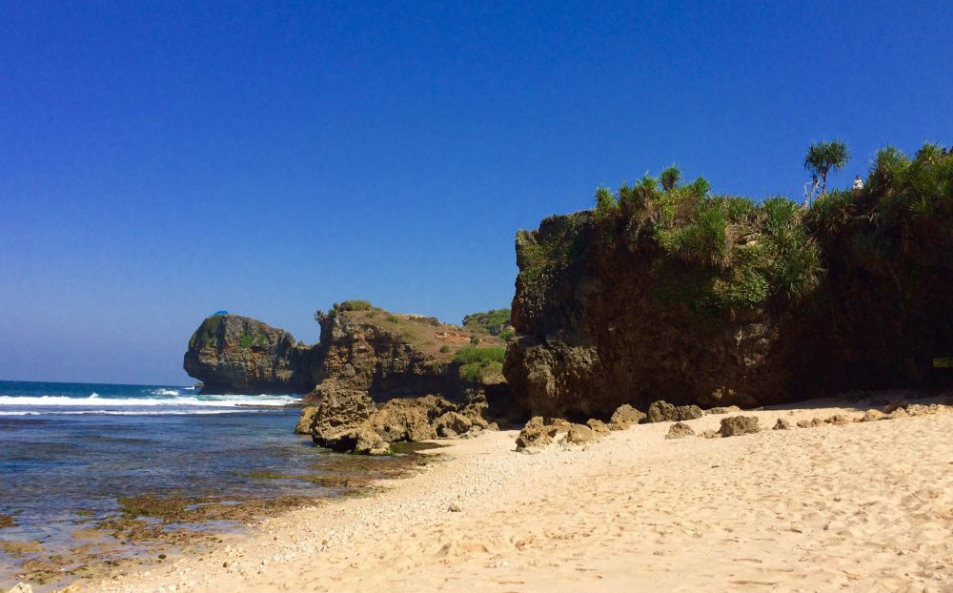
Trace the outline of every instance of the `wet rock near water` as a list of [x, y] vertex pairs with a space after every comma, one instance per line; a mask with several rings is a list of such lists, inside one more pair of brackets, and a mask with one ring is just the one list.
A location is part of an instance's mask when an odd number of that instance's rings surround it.
[[483, 416], [487, 408], [485, 402], [478, 395], [461, 405], [434, 395], [415, 398], [398, 398], [377, 405], [365, 391], [349, 389], [339, 389], [326, 392], [320, 404], [312, 410], [303, 409], [299, 429], [308, 415], [311, 419], [308, 431], [317, 445], [337, 451], [373, 455], [389, 454], [392, 443], [425, 441], [440, 438], [454, 438], [497, 427]]

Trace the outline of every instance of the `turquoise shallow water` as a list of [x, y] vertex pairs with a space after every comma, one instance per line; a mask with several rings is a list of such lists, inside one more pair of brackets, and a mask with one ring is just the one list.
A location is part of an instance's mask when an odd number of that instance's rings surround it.
[[[299, 410], [285, 406], [298, 400], [297, 396], [202, 396], [187, 387], [13, 382], [0, 382], [0, 515], [12, 516], [16, 526], [0, 528], [0, 540], [39, 540], [51, 554], [71, 544], [68, 534], [80, 524], [117, 514], [119, 496], [166, 496], [213, 497], [222, 499], [265, 498], [287, 495], [324, 496], [333, 493], [308, 481], [292, 479], [258, 479], [249, 476], [255, 472], [306, 473], [329, 454], [304, 437], [292, 434]], [[0, 590], [16, 581], [11, 571], [16, 559], [0, 552]]]

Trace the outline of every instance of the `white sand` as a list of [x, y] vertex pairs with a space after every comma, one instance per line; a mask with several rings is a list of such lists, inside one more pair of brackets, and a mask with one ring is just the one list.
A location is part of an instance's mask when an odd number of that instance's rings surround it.
[[[443, 454], [450, 458], [419, 476], [387, 483], [384, 493], [301, 510], [267, 521], [259, 533], [210, 554], [182, 559], [171, 566], [102, 583], [80, 583], [80, 590], [155, 591], [449, 592], [816, 591], [953, 591], [953, 412], [905, 419], [781, 431], [723, 439], [664, 440], [669, 424], [642, 425], [613, 434], [584, 450], [555, 447], [535, 455], [513, 453], [515, 432], [494, 433], [458, 442]], [[779, 416], [792, 421], [829, 416], [846, 410], [807, 408], [755, 413], [769, 429]], [[689, 422], [696, 432], [717, 427], [722, 415]]]

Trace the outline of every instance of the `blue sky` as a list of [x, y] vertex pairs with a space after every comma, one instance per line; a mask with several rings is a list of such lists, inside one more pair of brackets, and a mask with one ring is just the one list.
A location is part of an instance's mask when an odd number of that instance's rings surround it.
[[8, 1], [0, 12], [0, 379], [188, 384], [180, 363], [188, 337], [204, 316], [220, 309], [257, 317], [312, 343], [319, 336], [312, 312], [348, 298], [367, 298], [390, 310], [427, 314], [458, 322], [466, 312], [509, 306], [515, 277], [513, 234], [548, 215], [588, 208], [597, 185], [616, 186], [677, 161], [689, 176], [704, 174], [717, 190], [762, 198], [773, 193], [798, 197], [806, 177], [800, 161], [811, 140], [840, 138], [851, 146], [855, 159], [833, 181], [844, 186], [887, 142], [911, 151], [927, 140], [953, 144], [953, 2], [929, 2], [425, 2], [81, 2]]

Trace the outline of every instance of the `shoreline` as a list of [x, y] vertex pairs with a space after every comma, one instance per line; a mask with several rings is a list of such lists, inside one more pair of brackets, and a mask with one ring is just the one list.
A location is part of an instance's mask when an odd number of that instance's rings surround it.
[[[490, 432], [440, 448], [441, 459], [411, 478], [378, 482], [374, 494], [296, 510], [263, 520], [253, 533], [206, 552], [177, 558], [167, 565], [100, 582], [76, 582], [67, 591], [143, 592], [148, 591], [442, 591], [629, 591], [635, 585], [647, 590], [835, 590], [896, 591], [911, 587], [941, 591], [953, 586], [953, 537], [953, 450], [951, 413], [833, 426], [770, 431], [778, 417], [792, 423], [840, 414], [858, 418], [867, 409], [856, 402], [816, 400], [743, 415], [759, 417], [764, 433], [721, 439], [664, 439], [671, 423], [641, 424], [580, 448], [551, 447], [531, 455], [514, 453], [516, 431]], [[698, 433], [717, 428], [722, 415], [685, 422]]]

